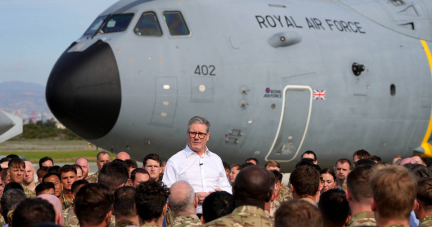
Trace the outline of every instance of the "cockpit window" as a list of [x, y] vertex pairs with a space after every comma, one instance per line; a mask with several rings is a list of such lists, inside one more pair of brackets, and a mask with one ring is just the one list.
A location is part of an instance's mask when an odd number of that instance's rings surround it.
[[103, 22], [107, 17], [107, 15], [103, 15], [105, 16], [100, 16], [96, 18], [96, 19], [90, 26], [86, 31], [83, 36], [87, 36], [95, 34], [101, 26]]
[[168, 27], [170, 34], [174, 36], [178, 36], [189, 35], [190, 33], [182, 15], [181, 12], [175, 11], [167, 11], [163, 13], [165, 18], [166, 23]]
[[101, 30], [102, 33], [121, 32], [126, 30], [129, 24], [132, 19], [134, 14], [118, 14], [110, 17]]
[[144, 12], [138, 22], [134, 29], [135, 34], [139, 35], [140, 36], [162, 36], [162, 32], [156, 15], [154, 12]]

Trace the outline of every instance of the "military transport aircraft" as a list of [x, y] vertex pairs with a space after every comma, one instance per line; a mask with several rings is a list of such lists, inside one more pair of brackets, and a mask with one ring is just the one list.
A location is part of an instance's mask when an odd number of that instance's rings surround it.
[[291, 170], [304, 150], [316, 151], [320, 166], [329, 166], [340, 157], [351, 158], [354, 151], [363, 148], [387, 161], [396, 155], [408, 156], [416, 152], [432, 158], [431, 133], [432, 80], [431, 75], [432, 59], [430, 49], [432, 45], [432, 1], [428, 0], [120, 0], [99, 15], [82, 36], [68, 47], [55, 64], [47, 82], [46, 97], [49, 106], [56, 118], [72, 131], [95, 145], [114, 152], [126, 151], [139, 161], [147, 154], [156, 152], [165, 160], [186, 146], [187, 121], [195, 115], [204, 116], [211, 122], [209, 148], [229, 163], [243, 163], [246, 158], [255, 157], [261, 161], [278, 159], [284, 171]]

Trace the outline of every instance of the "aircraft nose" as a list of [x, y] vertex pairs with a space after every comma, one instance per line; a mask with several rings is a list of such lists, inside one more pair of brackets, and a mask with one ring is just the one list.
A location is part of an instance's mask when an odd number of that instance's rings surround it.
[[88, 140], [101, 138], [110, 132], [114, 126], [118, 118], [121, 106], [121, 91], [119, 71], [115, 57], [109, 44], [99, 40], [82, 52], [64, 52], [54, 66], [48, 80], [46, 90], [46, 100], [51, 111], [56, 118], [65, 126], [80, 137]]

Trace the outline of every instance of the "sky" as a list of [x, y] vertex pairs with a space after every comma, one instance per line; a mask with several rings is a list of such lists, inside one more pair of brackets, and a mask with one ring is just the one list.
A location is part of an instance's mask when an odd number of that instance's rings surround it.
[[36, 83], [45, 86], [49, 75], [55, 63], [60, 56], [69, 45], [80, 37], [100, 13], [116, 2], [118, 0], [4, 0], [0, 0], [0, 21], [2, 21], [0, 28], [0, 83], [11, 81], [19, 81]]

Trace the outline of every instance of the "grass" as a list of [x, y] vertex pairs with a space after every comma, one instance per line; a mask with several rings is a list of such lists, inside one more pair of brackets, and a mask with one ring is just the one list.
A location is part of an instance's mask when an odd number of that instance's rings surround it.
[[[20, 156], [26, 157], [30, 162], [34, 163], [38, 163], [39, 159], [43, 157], [47, 156], [51, 157], [54, 161], [56, 163], [75, 162], [76, 159], [80, 157], [84, 157], [88, 159], [89, 162], [96, 161], [96, 155], [103, 149], [98, 149], [95, 147], [89, 147], [88, 142], [80, 140], [60, 140], [38, 139], [34, 139], [30, 140], [15, 140], [7, 141], [1, 144], [0, 145], [0, 156], [5, 156], [11, 154], [16, 154]], [[114, 159], [115, 158], [115, 154], [110, 153], [111, 158]]]

